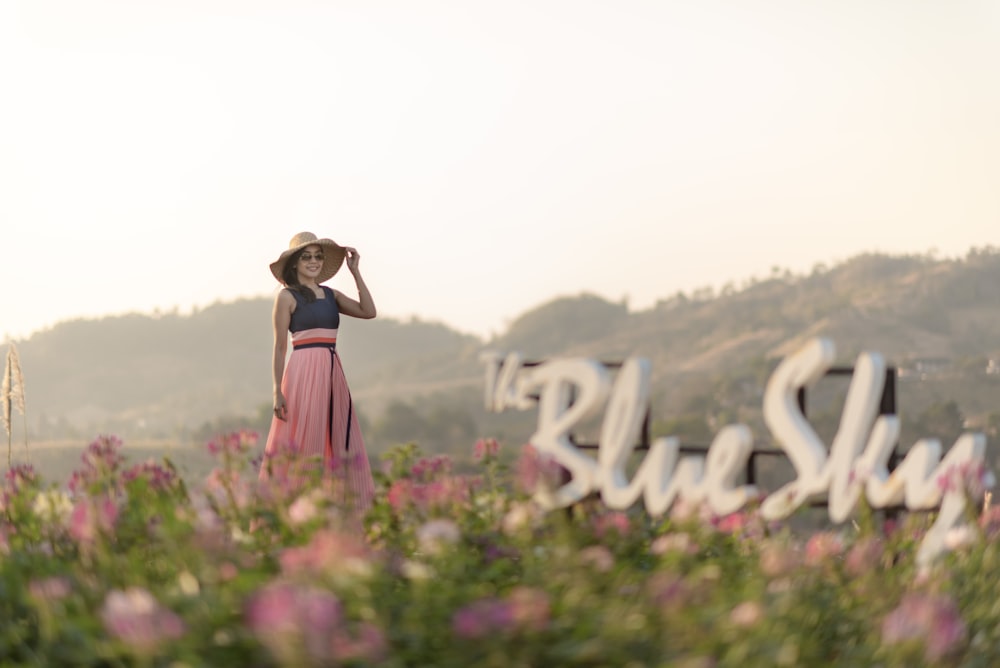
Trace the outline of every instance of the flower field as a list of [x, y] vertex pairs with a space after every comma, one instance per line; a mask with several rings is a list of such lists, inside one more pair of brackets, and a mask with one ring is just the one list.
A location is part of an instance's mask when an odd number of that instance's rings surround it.
[[558, 469], [528, 446], [506, 453], [492, 439], [476, 442], [467, 463], [421, 455], [414, 445], [395, 449], [378, 466], [375, 506], [363, 513], [345, 507], [337, 476], [288, 452], [268, 462], [274, 475], [267, 483], [257, 483], [256, 434], [234, 432], [208, 445], [218, 465], [202, 484], [186, 484], [168, 462], [126, 462], [116, 437], [101, 437], [88, 447], [69, 481], [44, 481], [28, 466], [11, 468], [4, 482], [0, 520], [0, 666], [683, 666], [1000, 666], [1000, 600], [995, 587], [1000, 571], [1000, 513], [989, 507], [949, 535], [949, 553], [926, 569], [915, 567], [915, 548], [932, 517], [925, 513], [889, 519], [863, 511], [852, 523], [811, 533], [765, 522], [753, 511], [715, 518], [700, 508], [674, 506], [668, 518], [607, 511], [596, 500], [545, 514], [530, 500], [529, 491], [558, 482]]

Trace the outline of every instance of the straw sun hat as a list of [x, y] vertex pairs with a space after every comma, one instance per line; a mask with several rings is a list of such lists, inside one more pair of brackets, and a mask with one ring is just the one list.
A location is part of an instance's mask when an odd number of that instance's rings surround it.
[[317, 278], [317, 283], [322, 283], [335, 275], [342, 265], [346, 254], [345, 249], [329, 238], [318, 239], [312, 232], [299, 232], [290, 240], [288, 249], [282, 253], [276, 261], [270, 264], [271, 271], [280, 283], [284, 283], [282, 276], [288, 259], [295, 253], [311, 245], [318, 245], [323, 249], [324, 259], [323, 266]]

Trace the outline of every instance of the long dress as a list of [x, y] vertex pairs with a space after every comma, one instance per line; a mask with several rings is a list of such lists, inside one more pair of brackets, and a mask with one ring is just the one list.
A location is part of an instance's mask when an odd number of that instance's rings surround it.
[[299, 292], [291, 291], [297, 303], [289, 324], [293, 350], [287, 361], [280, 387], [287, 403], [287, 420], [272, 419], [259, 476], [262, 481], [268, 479], [271, 467], [269, 459], [290, 448], [296, 457], [322, 459], [325, 470], [339, 483], [344, 495], [344, 501], [356, 511], [366, 511], [371, 505], [374, 492], [374, 485], [368, 457], [344, 372], [335, 346], [339, 322], [339, 312], [333, 290], [323, 285], [324, 298], [309, 303]]

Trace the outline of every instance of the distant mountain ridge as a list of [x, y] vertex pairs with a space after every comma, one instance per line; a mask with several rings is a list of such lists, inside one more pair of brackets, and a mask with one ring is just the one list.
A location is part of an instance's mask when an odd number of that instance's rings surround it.
[[[613, 360], [639, 354], [652, 360], [657, 398], [667, 406], [683, 406], [698, 394], [718, 395], [761, 384], [773, 362], [812, 335], [832, 337], [843, 360], [849, 362], [862, 350], [877, 350], [900, 367], [933, 357], [957, 368], [981, 369], [1000, 355], [1000, 250], [976, 249], [960, 260], [941, 260], [926, 256], [861, 255], [828, 268], [818, 267], [806, 276], [777, 271], [772, 276], [726, 287], [716, 293], [707, 289], [663, 298], [652, 308], [638, 311], [590, 294], [557, 298], [524, 313], [488, 343], [439, 323], [386, 318], [345, 321], [339, 344], [352, 389], [370, 420], [377, 420], [393, 402], [413, 402], [431, 395], [470, 406], [480, 401], [482, 377], [479, 356], [484, 349], [517, 350], [532, 358], [577, 354]], [[222, 415], [254, 415], [270, 400], [271, 300], [263, 297], [215, 304], [191, 314], [131, 315], [62, 322], [19, 343], [34, 434], [109, 431], [170, 436]], [[992, 397], [981, 390], [967, 411], [984, 411]]]

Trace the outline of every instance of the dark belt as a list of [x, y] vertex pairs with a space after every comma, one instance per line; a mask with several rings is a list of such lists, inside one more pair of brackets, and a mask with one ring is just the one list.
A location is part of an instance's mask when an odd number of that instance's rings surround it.
[[327, 348], [333, 351], [336, 349], [336, 338], [318, 337], [313, 337], [311, 338], [302, 339], [299, 341], [293, 341], [293, 350], [312, 348]]

